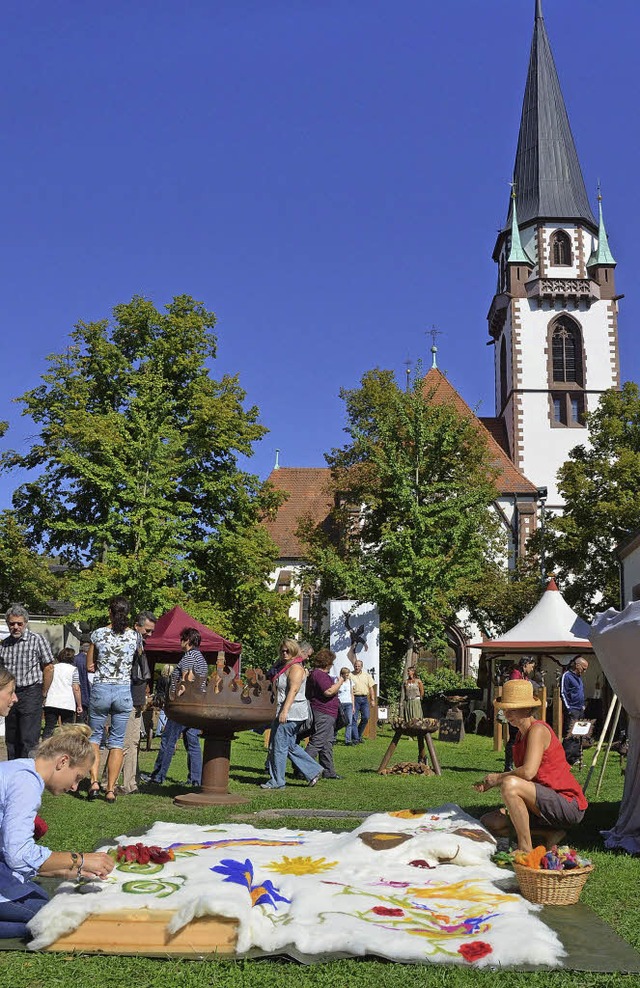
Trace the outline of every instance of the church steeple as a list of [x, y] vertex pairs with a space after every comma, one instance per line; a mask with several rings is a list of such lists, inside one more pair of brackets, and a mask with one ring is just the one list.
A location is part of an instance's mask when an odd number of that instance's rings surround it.
[[583, 221], [595, 229], [597, 225], [590, 206], [548, 37], [542, 12], [541, 0], [536, 0], [534, 29], [520, 125], [513, 179], [517, 190], [519, 221], [520, 226], [534, 220], [547, 219]]
[[[557, 481], [558, 471], [574, 447], [588, 440], [588, 413], [595, 411], [602, 394], [620, 384], [617, 328], [619, 295], [615, 284], [615, 261], [609, 247], [600, 202], [597, 223], [590, 206], [544, 22], [541, 0], [535, 0], [535, 18], [507, 222], [499, 232], [493, 254], [497, 267], [497, 284], [487, 319], [493, 344], [496, 414], [505, 429], [510, 455], [518, 467], [535, 485], [548, 490], [547, 508], [562, 510], [563, 502]], [[601, 148], [600, 133], [593, 131]]]

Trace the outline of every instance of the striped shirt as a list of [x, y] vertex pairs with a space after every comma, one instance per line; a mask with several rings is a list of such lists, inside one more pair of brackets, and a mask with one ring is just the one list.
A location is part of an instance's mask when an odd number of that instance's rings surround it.
[[15, 676], [16, 686], [20, 688], [42, 683], [43, 678], [42, 673], [43, 668], [54, 661], [53, 655], [48, 641], [42, 636], [26, 629], [20, 638], [15, 638], [10, 635], [0, 642], [0, 662]]
[[[208, 668], [206, 660], [199, 649], [195, 648], [190, 648], [183, 656], [172, 673], [171, 682], [173, 690], [181, 680], [190, 680], [194, 677], [202, 680], [200, 687], [204, 692], [206, 689], [206, 680], [208, 673]], [[188, 674], [193, 673], [193, 676]]]

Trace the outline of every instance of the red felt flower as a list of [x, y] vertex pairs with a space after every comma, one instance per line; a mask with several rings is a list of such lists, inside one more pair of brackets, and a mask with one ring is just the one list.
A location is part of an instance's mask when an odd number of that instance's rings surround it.
[[398, 917], [404, 915], [404, 911], [399, 908], [394, 908], [382, 906], [377, 906], [372, 908], [372, 912], [378, 915], [390, 917]]
[[427, 860], [423, 859], [416, 859], [409, 862], [409, 865], [414, 867], [427, 869], [431, 869], [435, 866], [431, 866]]
[[468, 963], [472, 963], [492, 952], [492, 947], [487, 943], [483, 941], [474, 941], [474, 942], [462, 944], [457, 950]]

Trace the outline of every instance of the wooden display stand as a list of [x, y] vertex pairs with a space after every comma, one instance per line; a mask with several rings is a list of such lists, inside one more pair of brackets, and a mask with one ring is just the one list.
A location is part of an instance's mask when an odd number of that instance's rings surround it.
[[383, 773], [390, 761], [402, 736], [417, 738], [418, 744], [418, 761], [423, 764], [428, 764], [425, 746], [428, 751], [431, 762], [431, 766], [435, 775], [439, 776], [442, 774], [431, 736], [431, 732], [407, 726], [405, 727], [396, 728], [393, 738], [377, 770], [378, 774]]
[[171, 955], [186, 956], [235, 953], [237, 938], [237, 920], [218, 916], [207, 916], [195, 919], [170, 936], [166, 928], [174, 914], [170, 911], [140, 909], [133, 911], [118, 911], [90, 916], [75, 930], [59, 938], [45, 950], [124, 955], [163, 956]]

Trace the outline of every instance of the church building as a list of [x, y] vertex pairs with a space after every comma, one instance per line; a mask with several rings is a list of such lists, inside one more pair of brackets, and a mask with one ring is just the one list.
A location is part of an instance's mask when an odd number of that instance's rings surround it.
[[[488, 315], [489, 334], [494, 345], [495, 417], [477, 418], [446, 377], [434, 365], [425, 378], [425, 390], [435, 401], [449, 402], [474, 419], [487, 444], [500, 493], [494, 506], [508, 536], [510, 565], [523, 550], [527, 539], [537, 525], [541, 506], [562, 511], [562, 500], [557, 488], [557, 472], [573, 447], [589, 441], [583, 414], [596, 408], [604, 391], [619, 387], [619, 362], [617, 329], [618, 301], [615, 285], [615, 264], [606, 235], [599, 193], [597, 218], [591, 209], [542, 13], [541, 0], [536, 0], [532, 43], [513, 173], [513, 182], [505, 223], [497, 238], [493, 255], [497, 265], [497, 284]], [[295, 532], [300, 518], [310, 517], [320, 525], [332, 509], [328, 468], [276, 467], [268, 479], [290, 496], [268, 528], [280, 549], [279, 565], [274, 575], [274, 584], [283, 590], [296, 585], [296, 574], [305, 559]], [[310, 602], [302, 597], [291, 614], [308, 628]], [[463, 641], [456, 648], [458, 669], [466, 668]]]

